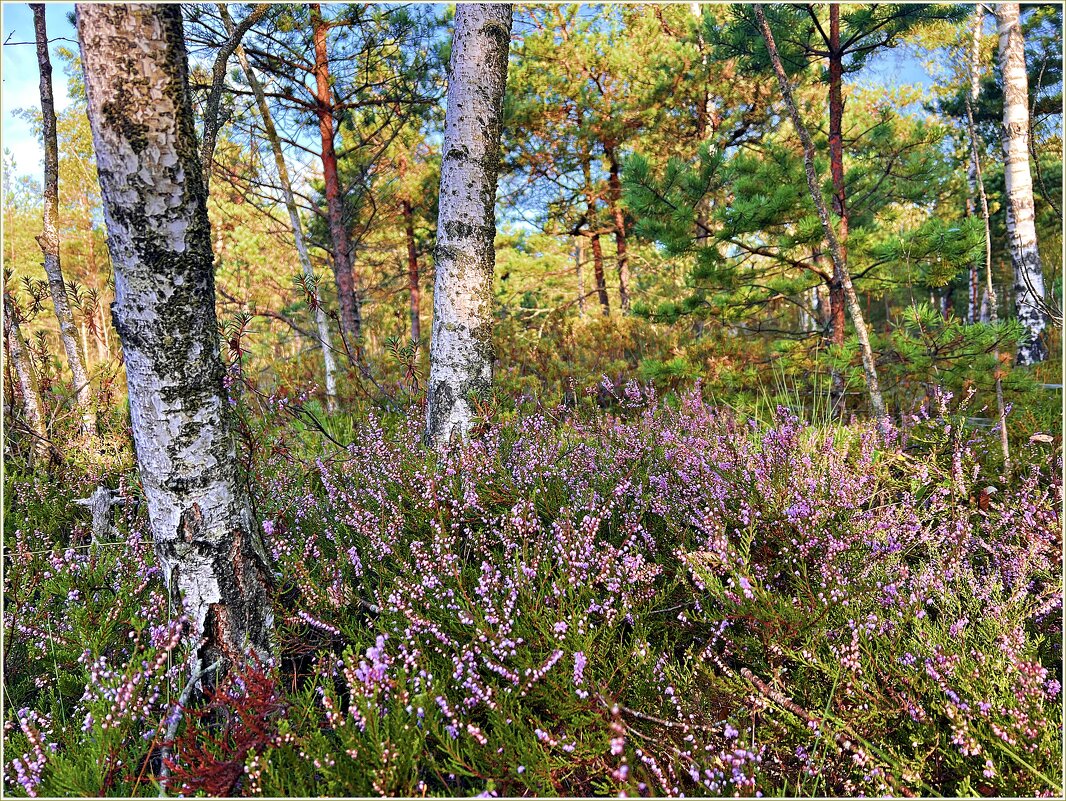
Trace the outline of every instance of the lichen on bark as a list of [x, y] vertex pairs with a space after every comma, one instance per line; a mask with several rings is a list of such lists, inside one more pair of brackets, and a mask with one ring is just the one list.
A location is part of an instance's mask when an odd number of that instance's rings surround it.
[[439, 450], [456, 438], [466, 438], [476, 419], [472, 397], [484, 397], [491, 389], [493, 363], [492, 340], [495, 201], [512, 10], [510, 4], [470, 4], [457, 9], [450, 67], [435, 258], [436, 269], [430, 354], [430, 373], [427, 397], [426, 441]]
[[214, 302], [213, 261], [206, 198], [193, 121], [180, 8], [175, 6], [78, 4], [77, 17], [89, 111], [115, 277], [114, 322], [122, 340], [137, 461], [147, 501], [156, 549], [169, 589], [191, 620], [190, 640], [199, 643], [191, 672], [224, 656], [224, 663], [253, 652], [263, 659], [270, 654], [272, 620], [268, 591], [270, 573], [264, 548], [237, 471], [236, 446], [231, 432]]

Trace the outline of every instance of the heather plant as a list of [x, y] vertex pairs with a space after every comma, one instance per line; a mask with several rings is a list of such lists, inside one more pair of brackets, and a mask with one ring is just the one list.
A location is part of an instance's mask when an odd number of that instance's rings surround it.
[[699, 386], [664, 403], [651, 387], [603, 381], [554, 406], [526, 398], [486, 419], [473, 441], [437, 457], [422, 448], [418, 408], [324, 419], [305, 398], [241, 394], [243, 460], [276, 575], [277, 659], [235, 672], [200, 705], [177, 703], [189, 679], [179, 629], [148, 544], [143, 511], [129, 503], [117, 522], [126, 541], [89, 546], [85, 524], [47, 481], [9, 477], [6, 628], [6, 786], [11, 794], [157, 794], [161, 782], [172, 793], [283, 796], [378, 795], [806, 795], [909, 794], [1056, 795], [1061, 787], [1061, 460], [1058, 450], [1036, 441], [1021, 448], [1015, 475], [1000, 475], [996, 434], [964, 425], [977, 400], [939, 392], [890, 431], [866, 423], [809, 425], [783, 406], [754, 416], [707, 402]]

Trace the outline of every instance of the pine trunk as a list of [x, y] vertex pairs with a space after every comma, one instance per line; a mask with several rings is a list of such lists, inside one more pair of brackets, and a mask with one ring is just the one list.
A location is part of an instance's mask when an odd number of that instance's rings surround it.
[[594, 275], [596, 284], [597, 293], [601, 307], [604, 316], [609, 316], [610, 312], [610, 304], [606, 284], [604, 262], [601, 243], [599, 234], [593, 234], [591, 238], [591, 243], [593, 258]]
[[96, 421], [91, 387], [83, 359], [79, 352], [76, 328], [68, 300], [60, 260], [58, 197], [58, 152], [57, 127], [51, 77], [52, 72], [49, 53], [44, 4], [31, 4], [33, 13], [38, 63], [40, 72], [40, 89], [44, 152], [43, 229], [37, 240], [43, 253], [45, 270], [62, 343], [71, 371], [74, 389], [81, 414], [83, 432], [88, 436], [96, 436]]
[[629, 287], [630, 281], [627, 250], [627, 242], [624, 210], [622, 206], [622, 192], [619, 167], [614, 146], [605, 146], [605, 150], [609, 163], [609, 171], [608, 186], [610, 198], [610, 208], [615, 228], [616, 257], [619, 282], [619, 294], [620, 306], [623, 313], [627, 312], [630, 306]]
[[848, 222], [844, 176], [842, 127], [844, 106], [842, 94], [843, 74], [842, 52], [840, 42], [840, 8], [838, 2], [829, 5], [830, 25], [829, 66], [828, 70], [829, 84], [829, 144], [831, 176], [833, 187], [833, 211], [838, 217], [837, 235], [840, 246], [840, 263], [833, 262], [833, 281], [830, 296], [833, 344], [843, 345], [845, 338], [845, 318], [846, 301], [842, 273], [847, 267]]
[[402, 203], [407, 249], [407, 273], [410, 311], [410, 329], [412, 342], [418, 343], [421, 338], [420, 315], [420, 278], [413, 219], [413, 209], [409, 200], [404, 199]]
[[33, 441], [31, 447], [32, 458], [35, 463], [48, 465], [49, 445], [42, 407], [32, 369], [18, 321], [16, 310], [10, 297], [5, 292], [3, 297], [4, 315], [4, 339], [10, 360], [9, 365], [13, 364], [23, 402], [26, 424]]
[[[243, 46], [238, 45], [236, 49], [239, 62], [253, 93], [274, 158], [302, 272], [312, 286], [316, 281], [302, 230], [302, 226], [278, 132], [274, 124], [263, 88], [250, 63]], [[332, 412], [337, 410], [336, 366], [327, 315], [318, 292], [314, 312], [319, 343], [323, 353], [327, 409]], [[235, 30], [226, 5], [218, 4], [219, 10], [231, 38]]]
[[343, 206], [335, 147], [334, 115], [327, 48], [327, 35], [328, 25], [322, 16], [320, 4], [312, 4], [311, 13], [315, 53], [316, 105], [321, 141], [323, 172], [330, 234], [333, 248], [335, 284], [337, 290], [341, 336], [346, 341], [349, 352], [358, 353], [361, 336], [361, 311], [355, 285], [348, 235], [344, 220]]
[[1003, 137], [1008, 239], [1014, 273], [1014, 290], [1016, 314], [1027, 333], [1027, 339], [1020, 343], [1017, 354], [1018, 365], [1029, 365], [1047, 359], [1047, 346], [1040, 337], [1049, 322], [1043, 306], [1045, 289], [1041, 260], [1037, 245], [1033, 188], [1029, 160], [1029, 128], [1028, 87], [1022, 30], [1019, 22], [1019, 3], [1004, 3], [996, 6], [999, 38], [999, 57], [1004, 84], [1004, 104]]
[[584, 250], [582, 238], [576, 235], [574, 247], [575, 267], [578, 289], [578, 297], [577, 299], [579, 314], [584, 317], [586, 310], [585, 283], [583, 270], [584, 256]]
[[503, 101], [507, 77], [512, 11], [511, 4], [462, 4], [457, 7], [449, 73], [435, 258], [435, 279], [427, 410], [427, 442], [440, 451], [455, 437], [466, 438], [476, 419], [471, 396], [483, 396], [491, 390], [493, 366], [492, 333], [495, 207]]
[[190, 669], [195, 676], [203, 664], [242, 660], [251, 652], [267, 658], [271, 646], [273, 618], [268, 592], [272, 573], [238, 471], [237, 454], [228, 414], [216, 314], [210, 228], [190, 95], [181, 10], [178, 5], [128, 4], [78, 4], [77, 20], [91, 127], [115, 277], [114, 323], [122, 341], [138, 469], [145, 493], [156, 550], [173, 603], [189, 618], [188, 640], [198, 644]]
[[838, 274], [859, 342], [865, 378], [873, 412], [881, 420], [887, 420], [887, 410], [880, 390], [876, 367], [865, 319], [844, 260], [844, 256], [821, 192], [815, 164], [815, 149], [809, 133], [800, 116], [770, 28], [761, 5], [757, 3], [754, 8], [790, 117], [803, 145], [806, 174], [809, 192], [821, 222], [834, 266], [834, 275]]

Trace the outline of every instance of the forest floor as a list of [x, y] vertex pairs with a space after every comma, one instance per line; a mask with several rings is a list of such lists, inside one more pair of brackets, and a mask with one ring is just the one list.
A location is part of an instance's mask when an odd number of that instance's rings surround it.
[[5, 498], [5, 785], [11, 794], [123, 796], [189, 793], [283, 796], [406, 795], [1061, 795], [1062, 641], [1061, 440], [1020, 444], [1011, 476], [1002, 475], [996, 432], [968, 427], [968, 400], [943, 393], [887, 432], [867, 422], [802, 421], [784, 407], [749, 414], [709, 404], [697, 389], [659, 399], [648, 387], [604, 381], [556, 407], [522, 401], [486, 420], [471, 444], [440, 460], [421, 448], [421, 409], [326, 419], [319, 431], [304, 399], [248, 394], [239, 403], [243, 452], [255, 507], [276, 566], [277, 661], [232, 672], [206, 708], [175, 711], [188, 674], [186, 652], [153, 555], [144, 505], [132, 470], [113, 486], [132, 501], [119, 510], [115, 540], [91, 546], [87, 514], [73, 503], [99, 480], [88, 471], [62, 482], [8, 468]]

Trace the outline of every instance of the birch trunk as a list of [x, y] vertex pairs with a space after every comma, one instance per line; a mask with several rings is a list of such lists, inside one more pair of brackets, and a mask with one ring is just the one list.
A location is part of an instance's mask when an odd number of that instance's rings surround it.
[[821, 193], [815, 163], [815, 149], [809, 133], [800, 116], [771, 31], [761, 4], [755, 4], [754, 8], [790, 117], [803, 145], [808, 188], [822, 225], [829, 247], [835, 274], [839, 274], [842, 287], [859, 341], [864, 373], [872, 408], [876, 417], [882, 420], [887, 419], [887, 412], [880, 389], [874, 358], [864, 317], [846, 265], [840, 243], [833, 228], [827, 207]]
[[[997, 301], [992, 279], [992, 259], [990, 218], [981, 165], [979, 141], [973, 114], [973, 105], [979, 94], [979, 46], [983, 20], [982, 8], [979, 4], [975, 11], [973, 34], [974, 43], [971, 50], [970, 85], [965, 105], [971, 150], [970, 163], [972, 174], [972, 193], [978, 202], [984, 229], [984, 267], [986, 286], [980, 310], [982, 322], [997, 323]], [[997, 401], [1001, 450], [1004, 461], [1004, 470], [1009, 474], [1011, 467], [1008, 436], [1005, 419], [1006, 412], [1002, 386], [1003, 368], [998, 347], [993, 352], [995, 363], [993, 376]]]
[[1028, 86], [1018, 3], [1004, 3], [996, 6], [999, 40], [999, 57], [1004, 85], [1004, 107], [1003, 136], [1005, 180], [1007, 199], [1007, 230], [1014, 275], [1015, 313], [1029, 336], [1018, 346], [1017, 364], [1028, 365], [1047, 359], [1048, 351], [1040, 336], [1049, 322], [1043, 307], [1045, 290], [1042, 266], [1037, 244], [1032, 178], [1030, 172], [1028, 139], [1029, 135]]
[[[263, 88], [251, 65], [243, 46], [237, 43], [236, 54], [253, 94], [275, 162], [302, 272], [313, 286], [315, 276], [302, 230], [302, 226], [278, 132], [274, 124]], [[314, 311], [319, 344], [323, 353], [327, 407], [330, 412], [337, 411], [336, 366], [326, 312], [319, 297]], [[228, 33], [233, 39], [236, 31], [226, 5], [221, 3], [217, 6]]]
[[157, 554], [174, 604], [189, 617], [189, 641], [198, 644], [190, 669], [195, 676], [202, 664], [240, 660], [252, 652], [264, 659], [269, 654], [274, 620], [267, 591], [271, 580], [267, 557], [238, 473], [236, 449], [228, 415], [216, 315], [211, 237], [190, 96], [181, 11], [179, 5], [89, 4], [77, 5], [77, 19], [91, 127], [115, 277], [114, 323], [120, 336], [126, 367], [134, 442]]
[[70, 368], [75, 392], [82, 419], [82, 430], [88, 436], [96, 436], [96, 416], [93, 407], [92, 391], [85, 365], [79, 352], [76, 328], [68, 300], [60, 260], [58, 197], [58, 153], [57, 130], [44, 4], [32, 4], [39, 71], [44, 151], [43, 232], [37, 239], [43, 253], [45, 270], [62, 343]]
[[[978, 99], [980, 91], [980, 54], [981, 34], [984, 20], [983, 7], [980, 3], [975, 5], [969, 61], [968, 115], [972, 114], [972, 106]], [[967, 214], [972, 217], [977, 215], [977, 150], [974, 140], [975, 131], [970, 127], [971, 151], [967, 177], [968, 181]], [[979, 264], [976, 260], [971, 266], [969, 273], [969, 290], [967, 320], [972, 324], [979, 320], [981, 281]]]
[[511, 4], [462, 4], [457, 7], [449, 74], [435, 259], [435, 279], [427, 410], [427, 442], [440, 451], [455, 436], [466, 438], [475, 418], [469, 396], [487, 393], [491, 388], [493, 361], [491, 334], [492, 324], [495, 221], [494, 217], [503, 103], [506, 84], [512, 13]]
[[49, 443], [40, 399], [18, 320], [17, 312], [9, 295], [5, 292], [3, 296], [4, 316], [4, 338], [9, 357], [17, 376], [24, 407], [26, 423], [33, 441], [31, 450], [33, 462], [47, 464], [49, 452]]
[[347, 230], [344, 221], [343, 206], [335, 147], [334, 117], [327, 46], [328, 25], [322, 16], [320, 5], [316, 3], [311, 8], [315, 54], [316, 106], [321, 140], [323, 172], [329, 227], [333, 248], [334, 275], [338, 297], [340, 332], [350, 353], [360, 354], [361, 324], [361, 312], [355, 284]]

